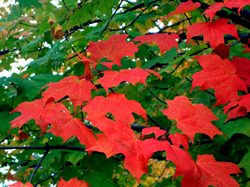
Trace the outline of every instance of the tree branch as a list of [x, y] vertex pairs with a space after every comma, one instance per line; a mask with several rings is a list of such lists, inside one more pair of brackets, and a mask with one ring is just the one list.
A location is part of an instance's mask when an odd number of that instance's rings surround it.
[[63, 3], [65, 7], [68, 11], [70, 11], [66, 4], [65, 4], [64, 0], [62, 0]]
[[49, 153], [50, 149], [46, 149], [46, 150], [43, 156], [38, 163], [35, 168], [29, 180], [30, 184], [34, 176], [40, 165], [48, 153]]
[[61, 149], [72, 150], [81, 151], [85, 152], [85, 148], [70, 146], [66, 146], [64, 145], [54, 146], [47, 145], [42, 147], [38, 146], [28, 146], [30, 147], [24, 146], [4, 146], [0, 147], [0, 149], [33, 149], [44, 150], [51, 149], [49, 150], [54, 149]]
[[162, 103], [167, 105], [168, 104], [157, 97], [157, 96], [153, 94], [149, 88], [147, 88], [148, 90], [151, 94], [152, 95], [159, 101]]
[[107, 24], [100, 34], [101, 36], [103, 33], [107, 28], [112, 19], [120, 7], [123, 1], [124, 0], [121, 0], [118, 6], [115, 11], [112, 15]]
[[[135, 6], [128, 9], [122, 12], [121, 14], [124, 14], [131, 11], [135, 10], [139, 8], [144, 7], [145, 4], [143, 3], [139, 3], [141, 4], [135, 5]], [[155, 3], [156, 2], [160, 0], [154, 0], [156, 1], [152, 1], [151, 4]]]

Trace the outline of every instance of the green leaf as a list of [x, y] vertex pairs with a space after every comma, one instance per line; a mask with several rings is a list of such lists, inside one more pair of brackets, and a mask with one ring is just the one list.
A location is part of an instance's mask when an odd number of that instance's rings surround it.
[[17, 19], [19, 16], [20, 18], [23, 13], [22, 8], [20, 6], [14, 5], [13, 5], [11, 9], [11, 11], [9, 15], [7, 17], [8, 22], [9, 21]]
[[16, 117], [20, 115], [21, 114], [15, 113], [9, 114], [9, 111], [3, 111], [5, 112], [0, 112], [0, 132], [1, 136], [3, 134], [7, 134], [11, 126], [12, 125], [8, 122], [10, 122], [16, 118]]
[[237, 165], [241, 168], [244, 168], [246, 172], [246, 177], [249, 178], [250, 178], [250, 150], [243, 158], [239, 164]]
[[97, 187], [112, 187], [119, 186], [114, 183], [113, 182], [114, 179], [112, 177], [113, 171], [118, 165], [120, 163], [112, 158], [106, 159], [104, 155], [91, 153], [91, 161], [92, 163], [90, 167], [87, 172], [83, 175], [83, 179], [87, 182], [91, 184], [90, 186]]
[[56, 158], [57, 160], [58, 161], [59, 161], [61, 157], [61, 155], [60, 151], [63, 151], [58, 149], [57, 150], [53, 150], [48, 153], [41, 164], [44, 168], [48, 169], [52, 163], [56, 162]]
[[29, 79], [25, 79], [23, 80], [21, 89], [20, 94], [21, 95], [29, 98], [29, 99], [31, 102], [40, 91], [41, 88], [47, 84], [51, 82], [57, 82], [63, 78], [65, 77], [58, 75], [45, 74], [41, 74], [43, 75], [39, 75], [32, 77], [31, 76], [29, 81]]
[[75, 167], [78, 162], [80, 160], [88, 153], [76, 151], [71, 151], [71, 152], [65, 155], [65, 157], [68, 157], [68, 159]]
[[226, 134], [227, 138], [224, 136], [215, 136], [215, 141], [220, 143], [222, 144], [231, 138], [234, 134], [238, 133], [248, 135], [246, 136], [250, 137], [250, 121], [248, 117], [238, 119], [226, 122], [227, 123], [224, 123], [227, 118], [227, 115], [220, 115], [216, 115], [216, 116], [221, 119], [217, 121], [213, 121], [212, 123], [217, 126], [219, 130]]
[[30, 9], [31, 7], [32, 6], [38, 8], [42, 8], [42, 5], [39, 1], [35, 0], [15, 0], [15, 2], [19, 2], [19, 5], [20, 7]]

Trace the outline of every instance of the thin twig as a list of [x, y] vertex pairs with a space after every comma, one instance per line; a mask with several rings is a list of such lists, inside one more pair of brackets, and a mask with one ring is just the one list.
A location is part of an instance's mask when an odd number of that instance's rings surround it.
[[63, 3], [67, 10], [70, 11], [66, 5], [64, 1], [65, 0], [62, 0]]
[[[144, 6], [144, 3], [139, 3], [141, 4], [135, 5], [135, 6], [128, 9], [121, 13], [122, 14], [135, 10]], [[155, 3], [156, 2], [160, 0], [154, 0], [156, 1], [152, 1], [151, 4]]]
[[115, 11], [112, 15], [110, 19], [105, 27], [100, 34], [101, 36], [105, 30], [106, 30], [112, 19], [120, 7], [123, 1], [124, 0], [121, 0], [118, 6]]
[[1, 139], [0, 144], [4, 142], [5, 140], [9, 138], [9, 136], [7, 136], [2, 140]]
[[152, 119], [148, 114], [146, 114], [147, 116], [150, 120], [151, 121], [157, 126], [166, 131], [167, 132], [169, 131], [167, 129], [163, 127]]
[[62, 145], [54, 146], [46, 145], [48, 146], [39, 147], [41, 146], [28, 146], [30, 147], [24, 146], [4, 146], [0, 147], [0, 149], [36, 149], [40, 150], [53, 149], [61, 149], [72, 150], [81, 151], [85, 152], [85, 148], [70, 146], [66, 146]]
[[40, 165], [48, 153], [49, 153], [50, 149], [47, 149], [44, 154], [43, 156], [38, 163], [35, 168], [29, 180], [30, 184], [34, 176]]
[[118, 31], [123, 30], [129, 27], [134, 23], [136, 22], [136, 20], [140, 18], [144, 12], [148, 9], [150, 5], [154, 3], [152, 1], [151, 3], [150, 2], [146, 8], [144, 8], [144, 9], [133, 21], [126, 26], [119, 29], [108, 29], [111, 31]]
[[[168, 25], [164, 27], [161, 29], [160, 29], [159, 33], [163, 32], [165, 29], [178, 25], [185, 21], [189, 20], [192, 18], [188, 18], [184, 20], [182, 20], [180, 21], [171, 25]], [[150, 33], [151, 33], [151, 32], [150, 31]]]
[[21, 22], [20, 24], [31, 27], [37, 27], [35, 28], [39, 27], [34, 25], [29, 25], [25, 23]]
[[155, 94], [153, 94], [149, 88], [147, 88], [150, 93], [159, 101], [162, 103], [167, 105], [167, 103], [158, 98]]
[[172, 74], [173, 74], [184, 61], [185, 59], [184, 57], [179, 64], [178, 64], [174, 70], [169, 73]]

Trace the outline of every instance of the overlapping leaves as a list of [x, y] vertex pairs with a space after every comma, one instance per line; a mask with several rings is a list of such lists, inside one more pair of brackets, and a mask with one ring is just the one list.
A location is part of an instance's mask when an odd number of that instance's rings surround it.
[[[192, 104], [187, 96], [177, 96], [175, 87], [174, 100], [167, 100], [167, 109], [161, 110], [170, 120], [174, 120], [172, 127], [176, 122], [177, 132], [172, 134], [157, 127], [144, 128], [141, 137], [131, 129], [131, 125], [138, 121], [146, 127], [147, 121], [147, 115], [141, 104], [133, 100], [128, 100], [124, 94], [108, 93], [109, 88], [116, 87], [123, 82], [135, 84], [142, 83], [140, 89], [147, 85], [146, 83], [149, 73], [156, 75], [160, 79], [160, 75], [156, 72], [149, 69], [141, 69], [141, 61], [136, 62], [137, 68], [115, 71], [111, 71], [114, 64], [120, 67], [122, 57], [133, 57], [139, 49], [132, 40], [128, 42], [129, 34], [109, 36], [108, 40], [95, 42], [90, 41], [86, 56], [79, 54], [79, 59], [83, 62], [85, 70], [80, 77], [71, 75], [56, 83], [49, 83], [45, 87], [50, 87], [42, 93], [42, 99], [38, 99], [31, 102], [23, 102], [11, 112], [21, 112], [21, 115], [11, 122], [13, 128], [17, 127], [21, 128], [24, 124], [33, 119], [40, 128], [42, 134], [50, 132], [56, 136], [62, 137], [64, 143], [73, 136], [77, 137], [80, 143], [86, 147], [86, 151], [90, 154], [94, 151], [104, 153], [107, 158], [122, 153], [125, 157], [124, 168], [128, 170], [139, 182], [142, 175], [148, 172], [148, 161], [154, 152], [161, 151], [166, 151], [166, 159], [172, 161], [176, 167], [175, 177], [182, 176], [182, 186], [228, 186], [238, 186], [238, 183], [229, 175], [241, 173], [238, 166], [232, 163], [224, 162], [217, 162], [212, 154], [198, 155], [195, 162], [188, 152], [190, 143], [189, 138], [194, 144], [197, 133], [208, 135], [212, 140], [216, 136], [224, 134], [210, 121], [219, 120], [210, 109], [201, 104]], [[224, 34], [229, 34], [239, 39], [235, 25], [229, 24], [227, 19], [218, 19], [213, 22], [206, 22], [196, 23], [187, 27], [187, 45], [193, 36], [203, 35], [205, 43], [207, 40], [216, 54], [204, 55], [195, 57], [202, 67], [202, 71], [192, 74], [193, 79], [191, 91], [198, 85], [201, 90], [214, 89], [217, 102], [214, 106], [230, 103], [223, 108], [228, 115], [228, 120], [245, 116], [250, 111], [248, 90], [249, 82], [248, 59], [235, 57], [232, 61], [228, 60], [229, 53], [224, 55], [224, 51], [216, 48], [224, 43]], [[161, 33], [135, 37], [134, 41], [144, 43], [155, 43], [159, 48], [162, 54], [174, 47], [177, 51], [180, 37], [176, 34]], [[231, 8], [239, 6], [239, 12], [248, 2], [239, 1], [236, 5], [231, 5], [229, 0], [221, 4], [216, 4], [203, 12], [213, 20], [216, 11], [223, 7]], [[200, 3], [194, 3], [190, 0], [180, 5], [174, 12], [170, 13], [167, 17], [176, 14], [186, 13], [200, 7]], [[75, 185], [82, 186], [88, 186], [89, 184], [74, 178], [67, 182], [61, 178], [57, 186]], [[91, 72], [96, 69], [96, 64], [102, 64], [110, 69], [106, 71], [100, 70], [96, 76]], [[100, 87], [106, 90], [107, 95], [103, 97], [104, 92], [96, 92], [96, 83], [102, 83]], [[76, 115], [80, 111], [86, 112], [85, 119], [80, 120]], [[84, 120], [100, 130], [94, 131], [86, 127]], [[143, 106], [149, 105], [153, 97], [151, 96]], [[163, 101], [152, 93], [154, 100]], [[70, 109], [72, 101], [74, 105], [74, 114]], [[71, 104], [60, 103], [64, 99]], [[151, 106], [158, 111], [160, 106]], [[156, 112], [151, 110], [151, 114], [156, 116]], [[160, 88], [165, 89], [166, 85], [160, 85]], [[98, 62], [106, 57], [106, 61]], [[16, 183], [15, 185], [24, 185], [23, 183]], [[29, 182], [25, 186], [32, 186]], [[98, 79], [103, 72], [104, 76]], [[160, 97], [166, 96], [159, 93]], [[152, 123], [157, 124], [152, 118]], [[154, 133], [154, 138], [149, 135]], [[100, 14], [96, 10], [95, 15]], [[159, 88], [158, 84], [153, 88]], [[184, 150], [179, 147], [183, 146]], [[128, 87], [124, 86], [124, 90]]]

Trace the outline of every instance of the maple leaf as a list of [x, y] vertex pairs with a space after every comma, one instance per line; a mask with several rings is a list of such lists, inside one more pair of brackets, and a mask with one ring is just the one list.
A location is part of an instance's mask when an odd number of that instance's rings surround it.
[[176, 34], [160, 33], [156, 33], [158, 34], [145, 35], [136, 37], [134, 40], [135, 41], [141, 41], [142, 43], [146, 43], [151, 44], [149, 43], [156, 42], [154, 43], [158, 44], [162, 54], [166, 51], [172, 49], [170, 48], [175, 47], [178, 51], [178, 41], [177, 43], [176, 39], [180, 39], [180, 37]]
[[69, 76], [55, 83], [50, 83], [46, 85], [42, 88], [49, 86], [49, 88], [44, 92], [43, 93], [43, 97], [44, 103], [51, 97], [55, 99], [56, 102], [66, 96], [69, 96], [69, 98], [74, 105], [75, 110], [77, 106], [81, 106], [85, 101], [87, 101], [91, 100], [92, 96], [91, 95], [91, 90], [94, 89], [98, 90], [97, 89], [90, 81], [85, 80], [81, 80], [76, 76]]
[[197, 59], [203, 69], [203, 70], [192, 75], [193, 79], [191, 90], [192, 91], [194, 87], [199, 86], [201, 86], [200, 90], [205, 90], [211, 88], [215, 90], [215, 96], [217, 100], [217, 102], [214, 106], [222, 104], [226, 104], [228, 101], [232, 100], [238, 96], [236, 91], [241, 90], [247, 92], [247, 88], [245, 83], [244, 82], [236, 73], [237, 70], [234, 64], [227, 59], [222, 60], [219, 56], [215, 54], [210, 54], [212, 55], [207, 55], [197, 56], [193, 58]]
[[[244, 6], [249, 5], [250, 5], [250, 0], [238, 0], [238, 4], [237, 4], [239, 8], [238, 10], [238, 14], [240, 15], [240, 11], [242, 10]], [[233, 2], [235, 0], [226, 0], [229, 1]]]
[[[250, 53], [250, 49], [247, 43], [246, 45], [245, 43], [244, 47], [246, 50], [241, 53]], [[249, 41], [248, 42], [249, 44]]]
[[61, 103], [54, 103], [54, 99], [52, 98], [50, 98], [49, 102], [46, 103], [46, 108], [45, 112], [40, 114], [40, 119], [44, 121], [49, 122], [51, 124], [56, 122], [58, 124], [63, 125], [65, 124], [72, 119], [72, 117], [68, 109]]
[[34, 119], [36, 124], [39, 126], [42, 132], [45, 132], [46, 129], [50, 123], [44, 121], [40, 119], [40, 115], [43, 113], [45, 113], [45, 109], [43, 106], [43, 100], [39, 99], [41, 100], [35, 100], [31, 102], [24, 102], [18, 105], [11, 113], [16, 112], [16, 111], [21, 112], [21, 116], [17, 117], [17, 118], [10, 122], [12, 128], [21, 127], [26, 123], [32, 119]]
[[114, 121], [104, 116], [100, 116], [96, 117], [97, 116], [90, 118], [88, 117], [86, 120], [90, 121], [92, 125], [96, 127], [100, 130], [105, 133], [109, 141], [120, 142], [120, 141], [123, 142], [133, 140], [136, 138], [135, 134], [131, 128], [131, 127], [126, 124], [123, 123], [125, 122], [119, 121]]
[[52, 133], [56, 136], [59, 136], [63, 138], [63, 142], [64, 142], [73, 136], [75, 136], [79, 139], [80, 143], [86, 146], [86, 149], [95, 145], [96, 139], [92, 130], [86, 127], [80, 119], [76, 118], [73, 118], [64, 124], [58, 124], [55, 122], [53, 123], [51, 127], [47, 132], [51, 132]]
[[144, 128], [142, 131], [142, 138], [143, 138], [147, 135], [154, 133], [155, 135], [155, 139], [156, 139], [161, 136], [165, 134], [167, 132], [164, 130], [162, 130], [158, 127], [147, 127], [149, 128]]
[[236, 0], [238, 1], [232, 0], [224, 0], [224, 3], [220, 2], [218, 2], [210, 6], [209, 7], [209, 8], [205, 10], [203, 14], [206, 14], [209, 18], [210, 16], [210, 22], [212, 22], [215, 15], [217, 11], [218, 11], [223, 7], [230, 8], [228, 9], [236, 8], [240, 8], [238, 9], [238, 13], [240, 16], [240, 11], [242, 10], [245, 5], [249, 5], [250, 3], [250, 1], [248, 0]]
[[55, 21], [51, 18], [49, 17], [48, 23], [49, 21], [51, 29], [51, 34], [54, 41], [58, 40], [63, 38], [64, 35], [63, 28], [58, 24], [54, 27], [51, 26], [53, 25]]
[[226, 3], [219, 2], [214, 4], [210, 6], [209, 7], [209, 8], [205, 10], [203, 14], [206, 14], [206, 16], [210, 17], [210, 22], [212, 22], [215, 15], [217, 11], [219, 11], [222, 7], [226, 7], [230, 9], [235, 8], [233, 7], [238, 7], [236, 2], [235, 1], [235, 0], [232, 1], [228, 0], [226, 1], [224, 2]]
[[237, 73], [245, 82], [248, 88], [249, 86], [250, 88], [250, 60], [244, 57], [245, 58], [239, 58], [235, 56], [234, 56], [233, 60], [230, 61], [235, 65], [235, 66], [237, 69], [236, 75]]
[[119, 153], [123, 154], [125, 157], [125, 162], [124, 167], [129, 170], [134, 177], [136, 177], [138, 182], [139, 182], [141, 176], [148, 171], [147, 164], [144, 157], [142, 150], [143, 148], [142, 141], [138, 139], [135, 139], [136, 137], [132, 129], [121, 121], [116, 122], [105, 117], [106, 116], [102, 116], [96, 117], [96, 116], [91, 118], [87, 118], [92, 124], [106, 134], [98, 134], [97, 136], [98, 138], [95, 145], [86, 150], [91, 153], [92, 151], [96, 151], [104, 153], [108, 158]]
[[119, 120], [127, 124], [132, 124], [135, 120], [132, 114], [132, 112], [142, 116], [145, 120], [146, 123], [147, 121], [146, 111], [142, 108], [140, 104], [133, 100], [127, 100], [124, 94], [111, 93], [109, 94], [108, 94], [106, 98], [102, 96], [98, 96], [96, 97], [92, 100], [84, 107], [82, 111], [86, 111], [88, 115], [88, 119], [97, 116], [104, 116], [109, 112], [111, 112], [117, 122]]
[[[125, 163], [124, 165], [125, 169], [129, 170], [130, 171], [132, 176], [136, 177], [138, 183], [140, 179], [143, 174], [148, 172], [147, 162], [145, 160], [143, 152], [143, 141], [142, 141], [138, 139], [130, 140], [126, 141], [122, 140], [123, 136], [120, 137], [120, 140], [109, 139], [105, 134], [101, 134], [97, 135], [98, 139], [95, 146], [91, 147], [85, 151], [91, 152], [94, 151], [103, 152], [108, 158], [119, 153], [123, 154], [125, 157]], [[121, 130], [118, 131], [114, 130], [113, 133], [115, 133], [121, 131]]]
[[162, 110], [162, 111], [169, 119], [173, 119], [177, 121], [177, 128], [181, 129], [184, 133], [188, 135], [190, 139], [194, 142], [194, 138], [196, 133], [202, 133], [207, 134], [212, 140], [214, 135], [219, 134], [219, 135], [224, 134], [220, 131], [219, 131], [217, 127], [213, 125], [210, 121], [219, 120], [211, 111], [211, 110], [202, 104], [198, 104], [194, 106], [190, 103], [189, 99], [185, 96], [179, 96], [172, 100], [166, 100], [167, 103], [169, 107], [170, 108]]
[[[247, 94], [243, 96], [240, 96], [232, 101], [230, 101], [230, 103], [224, 107], [224, 113], [225, 115], [228, 111], [228, 116], [226, 121], [236, 118], [241, 116], [242, 117], [246, 116], [249, 111], [250, 113], [250, 94]], [[231, 110], [229, 109], [234, 108]]]
[[28, 182], [24, 184], [21, 182], [17, 182], [15, 183], [7, 186], [12, 187], [35, 187], [30, 183]]
[[222, 58], [223, 59], [228, 58], [230, 54], [229, 52], [230, 48], [230, 45], [226, 46], [224, 45], [226, 44], [222, 44], [222, 43], [218, 45], [214, 50], [214, 54], [216, 54]]
[[61, 177], [57, 186], [58, 187], [67, 187], [71, 186], [78, 187], [89, 187], [87, 186], [91, 185], [83, 180], [78, 180], [77, 177], [71, 179], [67, 182], [68, 181], [63, 180], [63, 178]]
[[193, 187], [197, 186], [206, 187], [210, 185], [214, 186], [227, 187], [237, 187], [241, 186], [231, 177], [230, 178], [230, 174], [236, 174], [241, 173], [239, 167], [235, 164], [227, 162], [218, 162], [214, 159], [213, 155], [198, 155], [196, 160], [197, 164], [193, 171], [191, 170], [185, 174], [182, 180], [182, 186], [186, 186]]
[[192, 0], [189, 0], [189, 1], [181, 3], [176, 9], [176, 10], [168, 14], [167, 16], [160, 18], [160, 20], [166, 18], [170, 17], [172, 15], [178, 14], [185, 13], [195, 10], [195, 9], [200, 7], [201, 5], [201, 4], [197, 2], [195, 3], [192, 2]]
[[26, 123], [32, 119], [34, 119], [36, 124], [40, 127], [42, 134], [45, 132], [49, 124], [54, 123], [52, 122], [57, 121], [57, 123], [64, 124], [69, 121], [72, 117], [70, 113], [66, 107], [63, 104], [59, 103], [54, 103], [54, 101], [51, 97], [46, 103], [44, 107], [43, 104], [44, 103], [43, 99], [35, 100], [31, 102], [24, 102], [18, 105], [18, 107], [14, 109], [11, 113], [18, 111], [21, 112], [21, 116], [17, 117], [17, 118], [10, 122], [12, 124], [12, 128], [18, 127], [22, 127], [22, 125]]
[[134, 85], [138, 82], [144, 84], [146, 87], [146, 83], [145, 81], [148, 75], [150, 75], [147, 71], [154, 74], [160, 78], [161, 78], [159, 74], [157, 72], [147, 69], [144, 70], [140, 68], [136, 68], [134, 69], [130, 69], [120, 70], [120, 72], [116, 71], [104, 71], [104, 76], [100, 78], [97, 82], [97, 83], [101, 83], [102, 86], [106, 91], [108, 94], [108, 87], [115, 87], [119, 85], [120, 83], [124, 81], [132, 83]]
[[90, 63], [92, 63], [92, 64], [96, 62], [79, 53], [73, 53], [69, 55], [67, 59], [69, 59], [72, 55], [77, 54], [78, 61], [79, 59], [85, 66], [85, 68], [83, 76], [79, 76], [82, 78], [80, 79], [91, 80], [93, 79], [93, 75], [90, 67]]
[[228, 19], [218, 19], [212, 23], [208, 22], [198, 23], [196, 23], [187, 27], [187, 34], [186, 32], [187, 38], [187, 44], [189, 43], [190, 39], [194, 36], [198, 36], [202, 34], [203, 34], [204, 38], [204, 42], [209, 41], [210, 44], [213, 49], [214, 49], [221, 43], [225, 44], [224, 43], [224, 39], [223, 35], [225, 34], [229, 34], [233, 36], [238, 39], [239, 39], [237, 32], [237, 31], [235, 28], [236, 25], [231, 24], [227, 24]]
[[193, 160], [188, 152], [183, 150], [176, 146], [171, 146], [169, 142], [167, 141], [160, 141], [153, 139], [145, 139], [147, 140], [143, 141], [143, 149], [144, 155], [146, 162], [147, 162], [154, 152], [159, 151], [166, 151], [167, 154], [166, 159], [171, 161], [175, 164], [176, 168], [176, 172], [173, 178], [184, 175], [187, 171], [191, 170], [192, 171], [194, 170], [195, 164], [194, 160]]
[[15, 138], [18, 140], [29, 139], [30, 136], [28, 135], [24, 132], [19, 132], [17, 137]]
[[174, 134], [170, 134], [169, 136], [169, 140], [170, 138], [172, 142], [175, 146], [180, 147], [178, 146], [182, 145], [186, 151], [188, 150], [189, 146], [188, 142], [189, 140], [188, 136], [184, 134], [181, 134], [177, 132], [173, 135]]
[[134, 53], [138, 51], [138, 49], [136, 45], [131, 41], [132, 42], [126, 42], [126, 38], [130, 35], [126, 34], [122, 34], [124, 35], [111, 35], [107, 41], [94, 42], [90, 41], [89, 44], [87, 51], [91, 53], [91, 55], [90, 59], [94, 61], [98, 61], [105, 57], [108, 59], [106, 60], [111, 60], [114, 62], [112, 63], [106, 63], [103, 65], [105, 65], [110, 69], [111, 69], [113, 64], [115, 64], [119, 66], [121, 66], [121, 59], [126, 56], [134, 56]]

